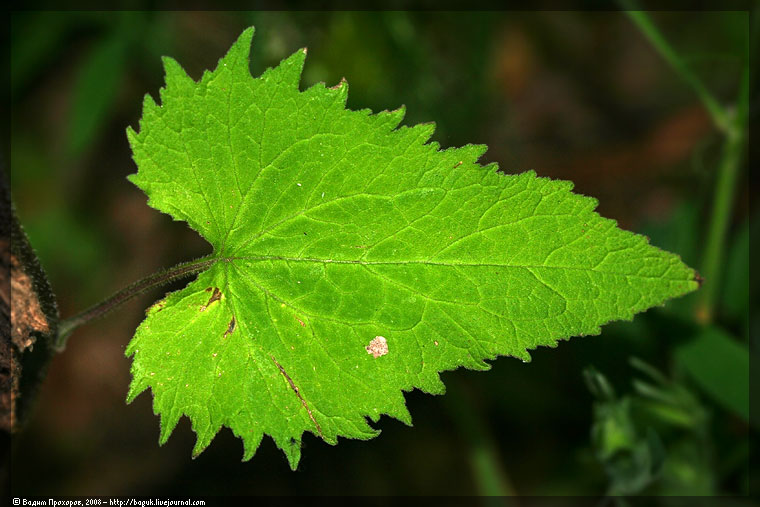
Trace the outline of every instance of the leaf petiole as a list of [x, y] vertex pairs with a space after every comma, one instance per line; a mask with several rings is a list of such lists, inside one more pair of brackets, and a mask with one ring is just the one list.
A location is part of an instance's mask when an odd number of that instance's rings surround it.
[[204, 257], [175, 266], [155, 273], [135, 282], [111, 296], [74, 316], [60, 322], [54, 345], [56, 351], [64, 350], [68, 338], [73, 331], [80, 326], [92, 320], [103, 316], [118, 306], [154, 287], [165, 285], [176, 280], [201, 272], [217, 262], [219, 258]]

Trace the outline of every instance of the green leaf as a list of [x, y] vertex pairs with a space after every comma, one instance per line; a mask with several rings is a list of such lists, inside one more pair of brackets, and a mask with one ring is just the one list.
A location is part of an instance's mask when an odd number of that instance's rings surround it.
[[134, 358], [128, 402], [150, 386], [154, 394], [154, 411], [161, 416], [161, 443], [165, 442], [182, 415], [188, 415], [198, 439], [193, 454], [200, 453], [224, 425], [244, 442], [244, 460], [252, 457], [265, 433], [284, 451], [292, 468], [297, 466], [303, 432], [311, 432], [332, 445], [341, 436], [368, 440], [379, 433], [368, 424], [385, 414], [411, 424], [402, 393], [417, 388], [429, 393], [445, 392], [438, 372], [462, 367], [487, 370], [486, 360], [507, 354], [529, 361], [527, 350], [576, 335], [599, 334], [601, 325], [613, 319], [631, 319], [634, 314], [696, 289], [695, 273], [675, 255], [651, 247], [645, 238], [622, 230], [593, 212], [597, 201], [571, 193], [572, 183], [537, 177], [534, 172], [508, 176], [497, 172], [497, 166], [476, 164], [487, 147], [474, 145], [440, 151], [437, 143], [426, 143], [435, 127], [431, 124], [397, 128], [404, 110], [376, 113], [346, 110], [347, 83], [328, 88], [321, 83], [301, 92], [298, 85], [307, 50], [300, 50], [255, 80], [249, 73], [248, 58], [253, 29], [247, 29], [213, 71], [194, 82], [173, 59], [165, 58], [166, 87], [161, 90], [161, 106], [146, 96], [138, 133], [127, 131], [139, 171], [129, 179], [147, 193], [150, 205], [186, 222], [212, 244], [215, 263], [183, 290], [170, 294], [151, 309], [125, 352]]
[[705, 392], [722, 406], [746, 420], [750, 421], [749, 400], [750, 374], [749, 347], [718, 327], [704, 327], [693, 339], [676, 350], [676, 360]]

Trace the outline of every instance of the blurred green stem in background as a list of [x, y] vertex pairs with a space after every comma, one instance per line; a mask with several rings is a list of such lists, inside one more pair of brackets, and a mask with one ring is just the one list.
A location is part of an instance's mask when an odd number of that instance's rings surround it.
[[[717, 128], [725, 133], [730, 126], [729, 116], [726, 111], [704, 85], [700, 79], [690, 70], [684, 61], [663, 37], [660, 31], [656, 28], [647, 14], [641, 11], [626, 11], [626, 13], [647, 38], [657, 51], [668, 63], [694, 90], [699, 98], [703, 103]], [[633, 2], [623, 1], [624, 6], [629, 7]]]
[[[734, 202], [736, 183], [740, 168], [744, 158], [744, 149], [746, 136], [746, 104], [742, 115], [741, 102], [746, 100], [742, 99], [737, 110], [736, 117], [744, 116], [741, 126], [737, 125], [729, 130], [724, 144], [722, 157], [719, 165], [712, 210], [707, 237], [706, 248], [702, 262], [702, 273], [706, 281], [704, 289], [699, 294], [699, 300], [696, 312], [697, 319], [700, 323], [707, 324], [713, 321], [714, 310], [720, 284], [725, 253], [726, 238], [730, 222]], [[744, 94], [749, 86], [743, 86]], [[741, 80], [748, 83], [748, 77]], [[744, 76], [749, 76], [747, 71]]]
[[481, 496], [502, 498], [495, 498], [482, 504], [491, 507], [506, 507], [517, 504], [506, 497], [517, 495], [504, 467], [496, 447], [495, 440], [487, 426], [486, 421], [481, 411], [474, 402], [470, 401], [466, 388], [459, 382], [451, 382], [447, 387], [445, 404], [452, 418], [460, 430], [460, 434], [464, 439], [477, 492]]
[[[749, 37], [744, 48], [743, 63], [736, 108], [722, 107], [699, 78], [690, 70], [682, 58], [664, 38], [645, 12], [629, 10], [626, 14], [648, 39], [656, 50], [695, 92], [707, 110], [717, 130], [725, 136], [721, 159], [719, 164], [712, 209], [708, 225], [705, 250], [701, 265], [701, 273], [705, 281], [705, 287], [699, 292], [695, 315], [698, 323], [709, 324], [713, 319], [721, 279], [726, 238], [734, 205], [736, 182], [743, 161], [748, 121], [749, 91]], [[634, 7], [634, 1], [620, 0], [623, 6], [630, 9]]]

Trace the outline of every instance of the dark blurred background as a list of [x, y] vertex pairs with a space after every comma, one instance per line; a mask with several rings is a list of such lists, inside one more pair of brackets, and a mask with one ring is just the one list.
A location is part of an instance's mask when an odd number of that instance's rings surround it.
[[[251, 70], [255, 77], [301, 47], [309, 48], [301, 89], [321, 81], [333, 86], [344, 75], [350, 85], [348, 107], [381, 110], [407, 105], [406, 124], [436, 121], [435, 140], [445, 147], [481, 142], [490, 146], [483, 162], [496, 161], [507, 174], [533, 169], [540, 175], [575, 181], [576, 192], [599, 198], [599, 212], [678, 255], [698, 270], [702, 263], [724, 139], [694, 92], [623, 13], [612, 12], [271, 12], [28, 12], [11, 14], [11, 186], [18, 214], [58, 296], [61, 316], [68, 317], [146, 274], [209, 253], [210, 247], [185, 225], [147, 206], [145, 195], [124, 178], [136, 171], [124, 131], [137, 125], [144, 93], [157, 97], [164, 78], [159, 56], [172, 55], [195, 79], [216, 63], [246, 26], [255, 25]], [[266, 438], [252, 461], [241, 464], [242, 445], [226, 428], [198, 459], [189, 459], [195, 438], [185, 417], [165, 446], [158, 447], [159, 419], [152, 414], [150, 394], [143, 394], [129, 407], [124, 402], [130, 377], [124, 349], [147, 307], [164, 292], [155, 290], [75, 332], [65, 352], [54, 359], [27, 431], [14, 438], [11, 484], [13, 495], [227, 495], [231, 494], [450, 495], [747, 494], [760, 478], [748, 457], [757, 450], [757, 428], [749, 423], [748, 379], [750, 323], [758, 324], [757, 308], [750, 309], [749, 246], [756, 239], [757, 215], [743, 159], [729, 216], [722, 274], [712, 321], [697, 318], [698, 293], [641, 314], [632, 322], [612, 323], [598, 336], [575, 339], [535, 351], [531, 364], [502, 357], [487, 374], [462, 370], [442, 374], [450, 392], [444, 396], [407, 394], [413, 429], [386, 417], [377, 424], [384, 433], [370, 442], [343, 440], [335, 448], [307, 435], [299, 470], [291, 473], [281, 452]], [[653, 12], [650, 18], [686, 64], [725, 107], [736, 103], [750, 32], [747, 12]]]

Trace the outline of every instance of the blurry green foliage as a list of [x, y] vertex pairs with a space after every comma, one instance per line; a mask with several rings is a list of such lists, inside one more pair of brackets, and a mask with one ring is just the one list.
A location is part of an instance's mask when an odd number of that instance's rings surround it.
[[732, 336], [719, 328], [710, 326], [704, 328], [690, 341], [676, 349], [675, 356], [678, 363], [704, 391], [720, 404], [732, 412], [742, 417], [745, 421], [749, 421], [749, 353], [747, 347]]
[[715, 481], [708, 438], [708, 415], [695, 396], [683, 386], [668, 380], [658, 371], [642, 361], [634, 359], [630, 362], [646, 379], [637, 378], [633, 382], [634, 392], [618, 396], [604, 375], [592, 368], [587, 369], [584, 373], [589, 388], [596, 398], [593, 408], [592, 443], [596, 457], [603, 466], [609, 478], [608, 495], [710, 495], [715, 493]]
[[115, 32], [99, 41], [87, 57], [80, 70], [75, 87], [67, 146], [67, 152], [74, 156], [79, 155], [94, 142], [103, 122], [107, 120], [111, 108], [124, 77], [126, 60], [125, 55], [127, 48], [126, 39]]
[[[35, 249], [47, 259], [44, 269], [54, 273], [60, 273], [69, 271], [79, 278], [91, 278], [95, 280], [102, 280], [111, 264], [109, 260], [109, 251], [103, 247], [104, 235], [92, 221], [71, 211], [63, 211], [50, 216], [44, 215], [30, 218], [24, 226], [29, 237], [35, 241]], [[83, 293], [77, 295], [77, 303], [81, 305], [101, 296], [85, 284]], [[53, 280], [59, 283], [71, 283], [75, 281], [58, 277]]]
[[720, 302], [723, 316], [726, 320], [737, 327], [743, 340], [748, 343], [749, 334], [750, 288], [750, 224], [748, 218], [737, 229], [726, 256], [726, 268], [724, 285], [721, 292]]

